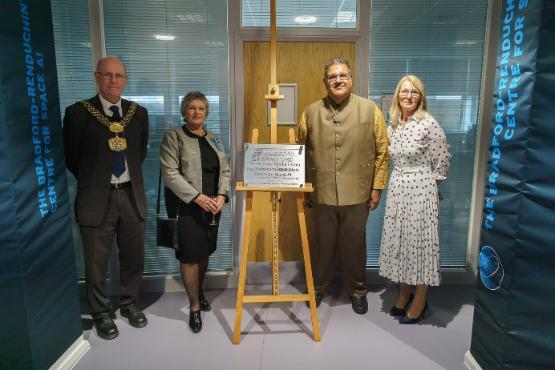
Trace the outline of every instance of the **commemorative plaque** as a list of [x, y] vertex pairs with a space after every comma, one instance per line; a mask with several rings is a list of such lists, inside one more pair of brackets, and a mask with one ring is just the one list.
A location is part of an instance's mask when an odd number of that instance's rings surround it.
[[265, 144], [257, 144], [245, 143], [245, 150], [244, 173], [244, 182], [246, 186], [290, 187], [295, 188], [302, 188], [305, 184], [305, 145]]

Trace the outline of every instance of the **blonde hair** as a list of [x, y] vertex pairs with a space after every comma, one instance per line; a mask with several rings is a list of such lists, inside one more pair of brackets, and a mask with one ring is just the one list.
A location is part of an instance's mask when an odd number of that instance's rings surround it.
[[402, 116], [402, 110], [399, 101], [399, 96], [402, 84], [407, 81], [410, 82], [413, 86], [420, 94], [418, 105], [416, 110], [413, 115], [417, 120], [423, 119], [429, 116], [426, 110], [427, 108], [427, 104], [425, 88], [423, 83], [417, 76], [413, 75], [404, 75], [398, 83], [395, 90], [391, 106], [389, 112], [390, 123], [393, 128], [396, 128]]

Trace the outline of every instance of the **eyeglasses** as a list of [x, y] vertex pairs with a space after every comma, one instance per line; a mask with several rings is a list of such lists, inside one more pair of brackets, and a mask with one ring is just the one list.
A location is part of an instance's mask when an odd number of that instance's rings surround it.
[[351, 77], [351, 75], [349, 74], [341, 74], [337, 75], [329, 75], [324, 78], [328, 83], [336, 80], [343, 81], [349, 80]]
[[115, 73], [115, 74], [111, 72], [95, 72], [95, 75], [103, 78], [109, 80], [115, 79], [117, 81], [127, 78], [127, 75], [125, 74]]
[[420, 92], [419, 92], [415, 90], [410, 91], [408, 90], [401, 90], [399, 94], [400, 97], [410, 97], [408, 96], [415, 98], [420, 96], [421, 95]]

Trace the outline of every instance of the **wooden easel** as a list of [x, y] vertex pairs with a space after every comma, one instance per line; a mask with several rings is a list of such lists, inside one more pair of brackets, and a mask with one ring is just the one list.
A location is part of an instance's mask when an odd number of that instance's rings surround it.
[[[262, 187], [246, 186], [240, 181], [236, 185], [236, 191], [246, 191], [245, 214], [242, 237], [239, 278], [236, 305], [236, 315], [232, 344], [239, 344], [240, 338], [243, 303], [291, 302], [300, 301], [309, 301], [313, 330], [313, 337], [315, 341], [320, 341], [320, 336], [312, 273], [304, 207], [304, 193], [313, 191], [312, 184], [308, 183], [302, 188], [272, 187]], [[253, 198], [254, 192], [270, 192], [272, 204], [272, 295], [244, 295], [245, 290], [249, 237], [253, 204]], [[280, 295], [279, 258], [279, 205], [278, 201], [281, 192], [296, 192], [296, 201], [305, 271], [308, 294], [294, 294]], [[271, 79], [268, 89], [268, 94], [263, 97], [271, 103], [271, 144], [277, 144], [277, 102], [284, 98], [279, 92], [276, 75], [277, 62], [276, 57], [276, 7], [275, 0], [270, 0], [270, 39]], [[294, 129], [289, 129], [289, 140], [290, 144], [295, 144]], [[258, 130], [254, 129], [252, 133], [252, 143], [258, 143]]]

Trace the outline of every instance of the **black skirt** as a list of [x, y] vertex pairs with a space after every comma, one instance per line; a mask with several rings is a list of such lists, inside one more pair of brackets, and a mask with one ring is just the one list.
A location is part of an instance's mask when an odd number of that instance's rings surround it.
[[[218, 225], [209, 225], [212, 220], [212, 213], [207, 212], [195, 203], [186, 204], [182, 201], [179, 213], [179, 220], [178, 224], [179, 230], [179, 245], [180, 249], [175, 253], [177, 259], [182, 263], [193, 263], [202, 261], [206, 259], [216, 250], [217, 244]], [[216, 222], [219, 224], [221, 213], [220, 211], [215, 217]]]

